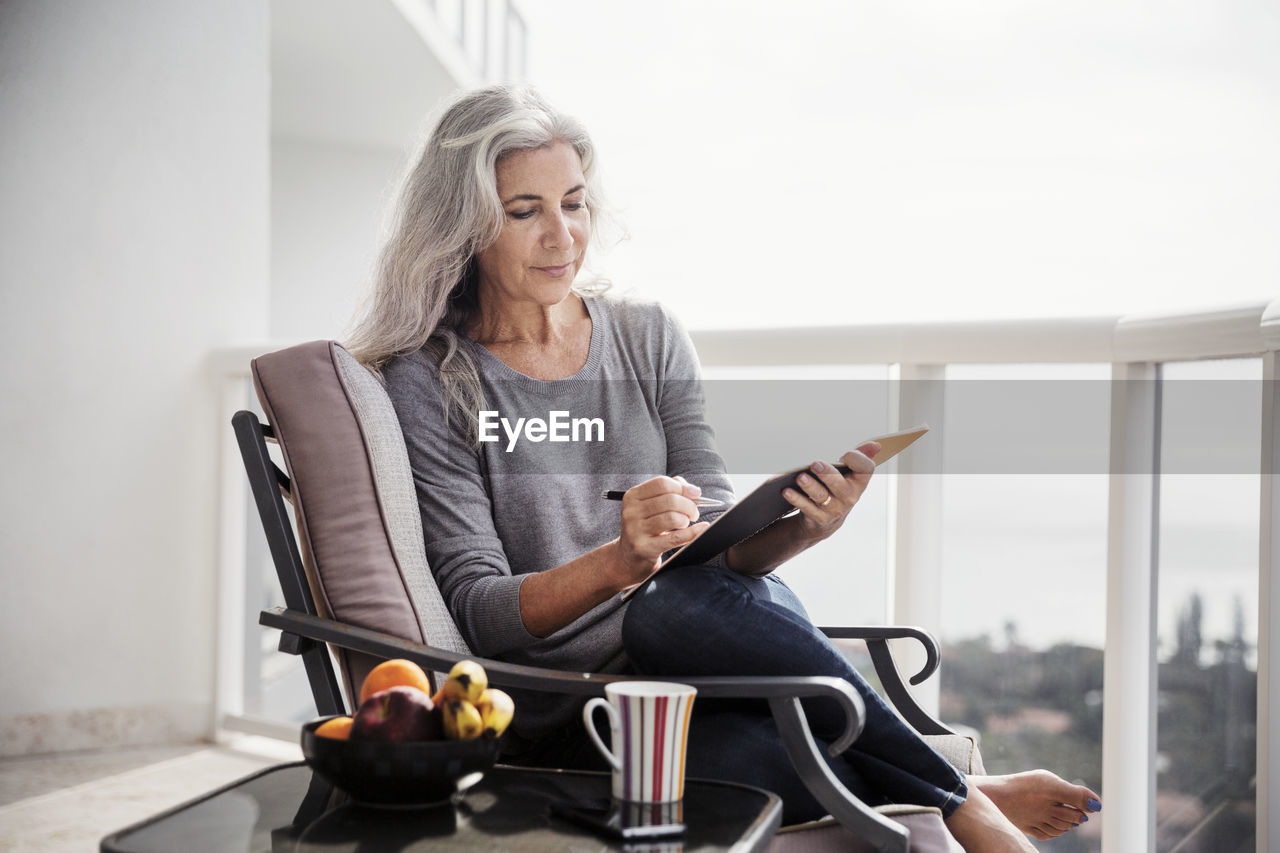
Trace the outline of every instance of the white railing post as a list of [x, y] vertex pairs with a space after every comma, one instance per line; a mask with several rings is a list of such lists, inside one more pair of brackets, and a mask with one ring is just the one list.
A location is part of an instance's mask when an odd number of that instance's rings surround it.
[[[893, 624], [919, 626], [936, 633], [942, 617], [942, 442], [945, 366], [904, 364], [899, 369], [895, 416], [890, 421], [896, 430], [927, 422], [935, 431], [928, 441], [923, 441], [897, 459], [896, 495], [891, 515], [894, 520], [890, 549], [890, 567], [886, 585], [888, 601], [886, 610]], [[939, 678], [930, 678], [920, 686], [908, 686], [917, 702], [928, 712], [937, 716], [940, 698]], [[895, 644], [894, 653], [906, 672], [917, 672], [925, 662], [924, 652], [916, 642]]]
[[245, 476], [235, 435], [231, 426], [231, 417], [246, 406], [246, 384], [244, 376], [232, 374], [217, 377], [220, 385], [219, 426], [219, 489], [220, 521], [215, 628], [215, 678], [213, 712], [215, 733], [222, 728], [227, 717], [242, 714], [244, 707], [244, 665], [246, 646], [246, 572], [245, 561], [247, 526]]
[[1274, 534], [1280, 518], [1280, 395], [1276, 392], [1280, 377], [1280, 303], [1279, 299], [1265, 310], [1261, 323], [1262, 333], [1268, 349], [1263, 358], [1262, 445], [1260, 520], [1259, 595], [1257, 666], [1256, 810], [1257, 818], [1256, 850], [1260, 853], [1280, 850], [1280, 690], [1280, 633], [1274, 626], [1280, 616], [1280, 585], [1275, 582], [1280, 561], [1280, 542]]
[[1112, 366], [1111, 432], [1104, 681], [1102, 794], [1104, 805], [1102, 853], [1147, 853], [1154, 850], [1155, 837], [1156, 637], [1159, 420], [1158, 370], [1150, 363], [1123, 363]]
[[1280, 585], [1273, 583], [1280, 556], [1280, 544], [1274, 535], [1273, 527], [1280, 519], [1280, 496], [1276, 490], [1280, 476], [1280, 395], [1276, 394], [1275, 386], [1280, 373], [1280, 353], [1272, 351], [1264, 356], [1263, 414], [1260, 525], [1259, 604], [1257, 665], [1257, 716], [1256, 767], [1257, 853], [1280, 850], [1280, 783], [1280, 759], [1270, 745], [1280, 743], [1276, 714], [1280, 712], [1280, 697], [1272, 693], [1280, 688], [1280, 655], [1276, 651], [1277, 633], [1273, 630], [1272, 621], [1280, 617]]

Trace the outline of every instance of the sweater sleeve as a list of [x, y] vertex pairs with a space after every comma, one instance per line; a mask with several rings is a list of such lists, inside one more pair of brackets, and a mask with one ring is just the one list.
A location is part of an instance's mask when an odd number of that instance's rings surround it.
[[446, 604], [472, 651], [488, 658], [537, 641], [520, 618], [519, 593], [525, 576], [514, 575], [493, 522], [491, 497], [478, 452], [470, 448], [458, 430], [445, 424], [443, 390], [436, 366], [425, 353], [419, 352], [395, 360], [386, 369], [387, 388], [403, 431], [422, 517], [426, 556]]
[[[703, 496], [731, 504], [734, 496], [724, 463], [716, 447], [714, 432], [705, 417], [705, 403], [700, 366], [692, 341], [680, 323], [664, 310], [663, 356], [658, 391], [659, 412], [667, 444], [667, 475], [679, 475], [702, 489]], [[701, 514], [700, 520], [713, 521], [728, 507], [711, 509]]]

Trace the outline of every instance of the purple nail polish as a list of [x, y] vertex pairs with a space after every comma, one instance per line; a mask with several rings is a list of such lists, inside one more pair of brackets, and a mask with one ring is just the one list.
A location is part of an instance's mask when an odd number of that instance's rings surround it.
[[1102, 804], [1097, 799], [1089, 798], [1087, 802], [1087, 809], [1091, 812], [1097, 812], [1101, 810]]

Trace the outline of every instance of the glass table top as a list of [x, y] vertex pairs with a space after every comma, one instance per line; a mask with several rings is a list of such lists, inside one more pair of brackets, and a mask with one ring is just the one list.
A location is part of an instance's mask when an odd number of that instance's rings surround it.
[[759, 789], [729, 783], [689, 780], [681, 807], [686, 828], [683, 835], [650, 842], [611, 840], [551, 813], [555, 801], [608, 805], [610, 784], [609, 774], [494, 767], [476, 784], [443, 805], [429, 808], [389, 808], [360, 805], [319, 778], [303, 762], [270, 768], [103, 839], [101, 849], [118, 853], [233, 852], [297, 853], [386, 850], [409, 851], [438, 849], [491, 851], [640, 850], [682, 851], [763, 850], [779, 824], [782, 805], [777, 797]]

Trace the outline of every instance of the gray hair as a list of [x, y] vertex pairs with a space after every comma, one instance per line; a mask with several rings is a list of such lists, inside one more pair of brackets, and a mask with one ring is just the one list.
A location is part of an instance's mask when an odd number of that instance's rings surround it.
[[[496, 242], [506, 218], [497, 190], [496, 167], [503, 158], [520, 151], [542, 148], [564, 141], [579, 154], [587, 187], [586, 198], [592, 229], [592, 243], [596, 244], [602, 197], [594, 147], [581, 123], [556, 111], [532, 88], [497, 85], [462, 93], [441, 115], [403, 186], [390, 239], [381, 252], [371, 290], [345, 344], [347, 349], [376, 375], [394, 357], [425, 349], [439, 366], [445, 397], [446, 419], [451, 408], [463, 416], [469, 440], [476, 443], [477, 412], [485, 407], [477, 366], [466, 347], [459, 346], [461, 331], [478, 309], [475, 256]], [[601, 292], [609, 283], [597, 280], [573, 285], [578, 293]]]

